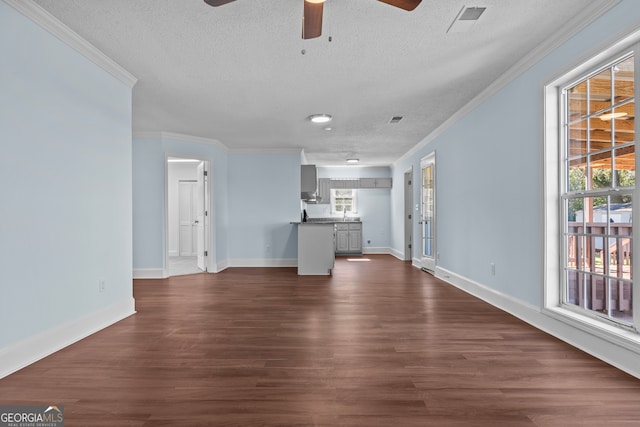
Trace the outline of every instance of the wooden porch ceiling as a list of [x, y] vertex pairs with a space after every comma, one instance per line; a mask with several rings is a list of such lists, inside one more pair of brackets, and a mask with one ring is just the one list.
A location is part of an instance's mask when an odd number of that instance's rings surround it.
[[635, 170], [635, 147], [627, 145], [635, 141], [635, 114], [633, 57], [615, 66], [607, 69], [575, 86], [568, 91], [569, 113], [569, 153], [571, 157], [582, 156], [571, 162], [573, 167], [585, 166], [589, 154], [592, 167], [610, 169], [612, 164], [611, 159], [615, 158], [614, 169], [619, 170]]

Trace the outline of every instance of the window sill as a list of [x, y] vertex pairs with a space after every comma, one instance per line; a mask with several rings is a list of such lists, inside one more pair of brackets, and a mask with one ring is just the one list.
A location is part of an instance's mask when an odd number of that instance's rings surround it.
[[624, 348], [640, 355], [640, 336], [636, 331], [624, 329], [625, 328], [603, 322], [562, 307], [543, 308], [542, 313], [554, 319], [601, 339]]

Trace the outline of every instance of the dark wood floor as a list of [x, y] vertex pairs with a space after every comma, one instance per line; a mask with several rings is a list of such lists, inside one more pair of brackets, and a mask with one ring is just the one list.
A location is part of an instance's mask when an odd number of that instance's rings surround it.
[[367, 426], [376, 427], [453, 426], [640, 426], [640, 381], [553, 338], [391, 256], [371, 256], [371, 262], [352, 262], [339, 258], [333, 277], [300, 277], [290, 268], [234, 268], [215, 275], [202, 274], [161, 280], [134, 281], [137, 314], [0, 381], [0, 404], [65, 405], [65, 426]]

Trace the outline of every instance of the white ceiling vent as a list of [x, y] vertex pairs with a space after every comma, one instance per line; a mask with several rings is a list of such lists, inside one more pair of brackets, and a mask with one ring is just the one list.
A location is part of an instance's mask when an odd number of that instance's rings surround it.
[[402, 116], [394, 116], [390, 119], [389, 123], [393, 124], [398, 123], [405, 117]]
[[486, 9], [486, 7], [469, 7], [463, 6], [463, 7], [458, 14], [452, 23], [446, 33], [459, 33], [469, 31], [475, 24], [479, 19]]

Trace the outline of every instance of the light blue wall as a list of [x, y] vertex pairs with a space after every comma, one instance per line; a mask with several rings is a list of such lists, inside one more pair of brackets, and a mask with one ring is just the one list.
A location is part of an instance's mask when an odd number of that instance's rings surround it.
[[210, 195], [213, 205], [213, 211], [210, 241], [215, 242], [215, 262], [220, 263], [228, 260], [228, 154], [219, 147], [213, 144], [200, 143], [159, 136], [155, 138], [135, 138], [133, 144], [133, 269], [160, 269], [164, 268], [167, 241], [165, 223], [165, 164], [166, 156], [193, 157], [210, 161], [211, 177]]
[[[394, 164], [394, 182], [401, 182], [404, 172], [413, 166], [415, 184], [420, 182], [420, 159], [435, 150], [437, 159], [437, 251], [440, 255], [439, 266], [508, 295], [537, 306], [541, 305], [543, 262], [543, 175], [543, 87], [545, 83], [576, 65], [588, 55], [593, 55], [604, 42], [640, 26], [640, 9], [637, 2], [628, 0], [622, 2], [584, 30], [540, 61], [430, 142], [415, 154]], [[395, 185], [392, 197], [392, 246], [401, 252], [403, 246], [403, 188]], [[419, 185], [414, 185], [414, 204], [419, 202]], [[414, 229], [414, 241], [419, 243], [420, 231], [416, 222]], [[492, 277], [490, 266], [492, 262], [496, 264], [496, 275]]]
[[[363, 248], [389, 248], [391, 242], [390, 237], [391, 191], [387, 189], [363, 189], [357, 191], [357, 205], [358, 215], [363, 223]], [[318, 178], [386, 178], [391, 176], [391, 169], [387, 167], [318, 167]], [[308, 204], [306, 208], [309, 217], [331, 217], [330, 204]], [[393, 181], [393, 187], [402, 186], [402, 179]]]
[[285, 153], [281, 154], [229, 154], [229, 257], [233, 265], [241, 260], [297, 259], [297, 228], [288, 222], [300, 220], [300, 153]]
[[300, 153], [260, 154], [230, 154], [216, 145], [159, 136], [155, 138], [135, 138], [133, 145], [133, 269], [165, 269], [166, 238], [165, 219], [165, 156], [192, 157], [211, 161], [211, 197], [213, 204], [213, 211], [210, 241], [215, 242], [215, 260], [219, 270], [227, 265], [265, 263], [272, 259], [297, 259], [297, 230], [288, 222], [300, 219]]
[[[3, 153], [0, 157], [0, 288], [0, 349], [122, 302], [130, 302], [132, 297], [131, 144], [131, 89], [44, 30], [5, 3], [0, 1], [0, 127]], [[98, 293], [99, 279], [106, 280], [106, 292]]]

